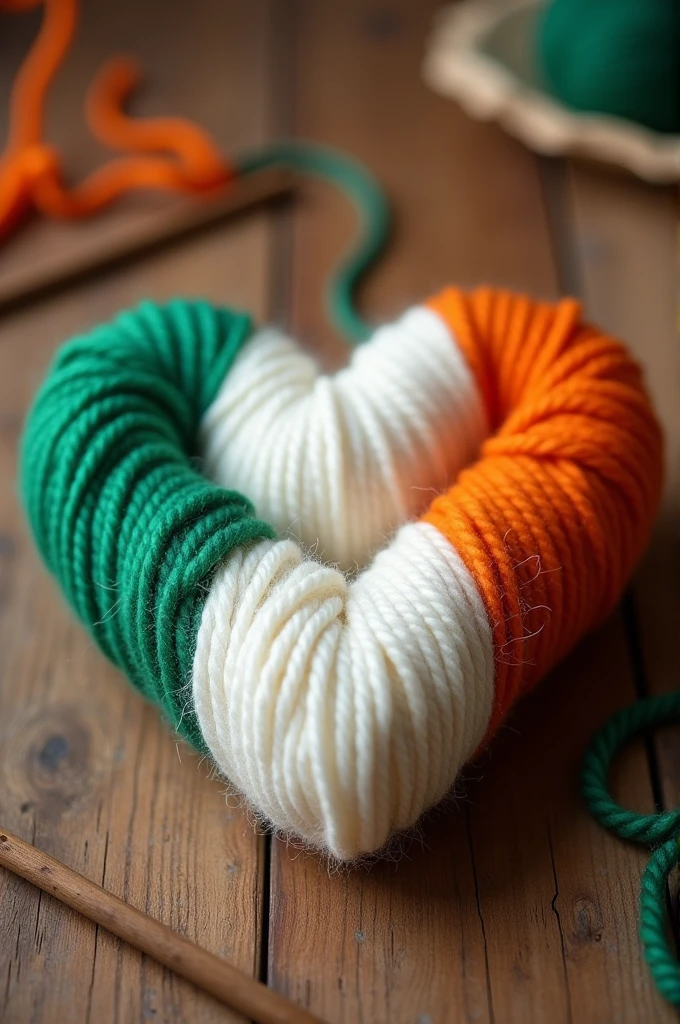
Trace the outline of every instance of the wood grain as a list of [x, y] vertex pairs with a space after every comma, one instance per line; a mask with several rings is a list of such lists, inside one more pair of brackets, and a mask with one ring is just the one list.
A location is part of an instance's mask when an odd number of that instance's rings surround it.
[[124, 265], [128, 265], [186, 242], [204, 231], [221, 227], [241, 216], [252, 214], [256, 206], [276, 203], [290, 197], [298, 179], [285, 167], [270, 166], [238, 177], [215, 197], [175, 203], [164, 213], [163, 218], [144, 224], [141, 228], [136, 224], [126, 231], [105, 239], [96, 248], [91, 244], [51, 264], [40, 266], [20, 266], [0, 280], [0, 315], [34, 303], [49, 295], [60, 292]]
[[[16, 449], [24, 411], [58, 342], [146, 296], [160, 300], [176, 293], [196, 294], [266, 312], [271, 229], [265, 216], [257, 216], [92, 284], [0, 321], [0, 814], [9, 828], [212, 951], [256, 976], [259, 966], [264, 845], [240, 810], [226, 805], [222, 786], [207, 779], [207, 767], [173, 737], [157, 716], [103, 659], [67, 612], [26, 534], [16, 494]], [[173, 5], [173, 19], [163, 17], [164, 2], [100, 5], [83, 22], [74, 77], [65, 70], [50, 108], [51, 124], [73, 153], [81, 143], [68, 141], [76, 126], [84, 78], [126, 31], [153, 82], [153, 107], [199, 116], [239, 148], [260, 143], [266, 135], [269, 103], [267, 5], [259, 0], [223, 5], [217, 0], [201, 0], [202, 19], [193, 5]], [[147, 1020], [213, 1022], [238, 1019], [193, 987], [5, 872], [0, 876], [0, 1015], [3, 1024], [64, 1021], [74, 1024]], [[127, 230], [128, 215], [122, 207], [105, 219], [69, 230], [39, 222], [1, 254], [7, 265], [66, 252]]]
[[[438, 4], [433, 0], [417, 4], [400, 0], [377, 6], [367, 0], [354, 0], [341, 4], [292, 3], [282, 28], [289, 65], [289, 88], [282, 131], [345, 148], [365, 162], [379, 177], [393, 203], [394, 223], [392, 242], [364, 289], [365, 308], [378, 322], [400, 313], [404, 307], [454, 280], [465, 286], [485, 281], [522, 289], [530, 281], [538, 295], [553, 296], [555, 285], [551, 261], [545, 259], [548, 243], [545, 222], [536, 213], [538, 179], [536, 166], [529, 154], [495, 127], [472, 122], [453, 105], [427, 89], [420, 76], [425, 40]], [[327, 187], [310, 183], [306, 197], [296, 209], [291, 247], [296, 277], [291, 297], [291, 316], [305, 341], [336, 359], [346, 350], [326, 324], [321, 302], [325, 277], [348, 242], [353, 225], [343, 198]]]
[[228, 961], [209, 952], [161, 922], [114, 895], [88, 878], [4, 829], [0, 825], [0, 865], [125, 942], [228, 1006], [246, 1015], [258, 1024], [323, 1024], [318, 1019], [234, 966]]
[[[535, 695], [522, 704], [486, 759], [468, 771], [463, 802], [437, 811], [399, 861], [358, 872], [333, 872], [319, 859], [277, 841], [273, 842], [269, 962], [270, 982], [333, 1022], [545, 1021], [670, 1020], [653, 991], [641, 961], [636, 920], [637, 886], [645, 855], [609, 841], [587, 816], [577, 789], [581, 755], [595, 727], [623, 701], [633, 699], [635, 687], [622, 616], [618, 614], [594, 637], [589, 638]], [[392, 3], [376, 10], [371, 3], [356, 0], [342, 6], [297, 3], [295, 26], [287, 26], [296, 68], [287, 107], [294, 133], [342, 145], [370, 164], [388, 187], [398, 215], [390, 254], [365, 288], [365, 308], [379, 319], [449, 282], [503, 284], [553, 298], [559, 291], [558, 262], [552, 245], [538, 164], [532, 156], [492, 126], [471, 123], [453, 106], [428, 94], [418, 77], [424, 39], [435, 4]], [[332, 363], [343, 351], [322, 319], [318, 300], [322, 279], [351, 230], [349, 217], [336, 197], [318, 188], [297, 217], [292, 232], [292, 323]], [[651, 807], [651, 785], [645, 752], [634, 749], [617, 766], [616, 790], [641, 807]]]
[[[677, 625], [680, 620], [680, 405], [678, 390], [680, 384], [678, 227], [680, 212], [676, 188], [652, 188], [629, 178], [612, 178], [579, 165], [572, 165], [565, 176], [563, 200], [568, 209], [570, 255], [588, 312], [630, 345], [643, 366], [666, 435], [666, 484], [660, 513], [649, 549], [636, 575], [631, 592], [629, 623], [629, 645], [638, 675], [639, 694], [664, 692], [678, 687]], [[680, 805], [680, 745], [677, 727], [659, 731], [653, 742], [657, 801], [668, 808]], [[680, 916], [676, 882], [673, 913], [677, 922]]]

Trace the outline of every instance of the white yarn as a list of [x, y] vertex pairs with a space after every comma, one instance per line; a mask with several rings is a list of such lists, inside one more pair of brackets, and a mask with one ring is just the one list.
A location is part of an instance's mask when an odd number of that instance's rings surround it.
[[459, 770], [483, 739], [492, 707], [494, 668], [491, 629], [476, 585], [454, 548], [432, 525], [420, 522], [402, 526], [391, 544], [351, 583], [336, 569], [307, 558], [294, 541], [265, 541], [237, 552], [219, 569], [204, 607], [193, 667], [193, 697], [201, 731], [220, 770], [276, 828], [297, 836], [345, 860], [381, 848], [392, 832], [406, 829], [449, 791]]
[[283, 534], [288, 531], [324, 559], [348, 568], [364, 565], [399, 525], [422, 512], [437, 491], [444, 490], [477, 453], [487, 431], [483, 403], [470, 370], [443, 320], [434, 311], [418, 306], [405, 314], [396, 324], [378, 329], [372, 339], [355, 351], [348, 366], [332, 376], [322, 375], [316, 361], [276, 329], [267, 328], [254, 335], [243, 349], [203, 421], [202, 442], [207, 472], [220, 484], [247, 494], [259, 515]]

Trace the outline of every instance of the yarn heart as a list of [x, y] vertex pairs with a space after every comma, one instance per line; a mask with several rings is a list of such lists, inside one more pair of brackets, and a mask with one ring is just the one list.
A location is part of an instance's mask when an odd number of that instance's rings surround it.
[[[615, 604], [648, 536], [660, 489], [663, 446], [638, 369], [622, 345], [581, 321], [579, 305], [569, 299], [552, 306], [502, 292], [448, 290], [376, 335], [338, 375], [327, 377], [287, 339], [271, 329], [254, 333], [248, 317], [201, 303], [147, 304], [63, 347], [29, 415], [22, 452], [23, 497], [37, 544], [72, 605], [105, 651], [249, 801], [275, 827], [346, 859], [378, 849], [449, 792], [464, 764], [496, 729], [516, 700]], [[277, 528], [257, 519], [248, 499], [205, 478], [195, 456], [225, 487], [243, 487]], [[325, 555], [351, 568], [375, 557], [353, 578], [307, 553], [317, 542]], [[303, 543], [276, 535], [293, 529]], [[442, 490], [425, 510], [429, 488]]]

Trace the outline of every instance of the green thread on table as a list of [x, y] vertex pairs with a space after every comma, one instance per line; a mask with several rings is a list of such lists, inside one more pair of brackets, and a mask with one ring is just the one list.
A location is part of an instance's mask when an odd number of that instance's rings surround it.
[[191, 709], [189, 683], [200, 616], [212, 574], [236, 546], [275, 536], [271, 526], [257, 520], [250, 502], [239, 493], [219, 488], [199, 473], [197, 434], [200, 420], [252, 329], [249, 316], [200, 301], [176, 300], [162, 307], [147, 302], [65, 345], [59, 352], [29, 414], [21, 447], [21, 488], [28, 519], [43, 559], [59, 580], [68, 600], [106, 655], [128, 675], [143, 694], [161, 706], [175, 729], [201, 750], [203, 744]]
[[674, 838], [661, 845], [653, 852], [642, 877], [640, 904], [640, 934], [645, 950], [645, 957], [659, 992], [671, 1003], [680, 1006], [680, 964], [673, 956], [666, 937], [666, 892], [669, 875], [680, 862], [680, 841]]
[[594, 817], [606, 828], [623, 839], [652, 847], [653, 851], [642, 878], [640, 900], [640, 934], [649, 968], [659, 992], [672, 1004], [680, 1006], [680, 964], [674, 956], [667, 940], [666, 889], [669, 874], [680, 862], [680, 810], [645, 815], [623, 808], [612, 798], [607, 789], [607, 779], [613, 758], [627, 741], [642, 732], [680, 720], [680, 692], [672, 692], [643, 700], [614, 714], [594, 738], [584, 760], [581, 775], [582, 792]]
[[384, 192], [376, 180], [362, 164], [340, 151], [315, 144], [292, 141], [267, 146], [236, 161], [236, 174], [246, 174], [266, 166], [281, 165], [324, 180], [338, 187], [353, 203], [358, 215], [360, 228], [357, 241], [331, 276], [326, 288], [326, 306], [329, 319], [346, 339], [354, 343], [365, 341], [373, 327], [356, 311], [355, 292], [369, 268], [376, 262], [387, 242], [390, 226], [389, 208]]

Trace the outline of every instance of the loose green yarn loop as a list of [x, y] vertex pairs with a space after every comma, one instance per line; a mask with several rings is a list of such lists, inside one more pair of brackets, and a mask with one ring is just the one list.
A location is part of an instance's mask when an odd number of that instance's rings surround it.
[[582, 792], [594, 817], [605, 827], [623, 839], [655, 847], [642, 877], [640, 903], [640, 933], [647, 962], [658, 990], [670, 1002], [680, 1006], [680, 964], [673, 956], [666, 937], [666, 887], [669, 874], [680, 861], [680, 810], [645, 815], [625, 809], [612, 798], [607, 789], [607, 780], [612, 761], [619, 749], [630, 739], [642, 732], [680, 720], [680, 692], [672, 692], [643, 700], [614, 714], [594, 738], [583, 762], [581, 778]]
[[381, 186], [363, 165], [340, 151], [320, 145], [295, 141], [289, 141], [267, 146], [239, 160], [236, 165], [237, 174], [246, 174], [266, 166], [281, 165], [321, 179], [335, 185], [351, 199], [359, 216], [360, 226], [358, 240], [331, 276], [326, 289], [326, 305], [329, 319], [343, 336], [353, 343], [367, 340], [373, 328], [357, 311], [354, 297], [358, 284], [380, 255], [386, 244], [390, 227], [389, 207]]
[[28, 416], [21, 449], [21, 489], [27, 516], [41, 555], [59, 581], [67, 599], [105, 654], [128, 675], [143, 694], [161, 706], [174, 727], [200, 750], [203, 742], [189, 707], [188, 685], [200, 616], [211, 575], [235, 547], [274, 535], [272, 528], [256, 519], [250, 502], [237, 492], [220, 489], [200, 474], [198, 464], [197, 426], [252, 328], [249, 316], [203, 303], [178, 300], [162, 307], [147, 302], [61, 348]]
[[612, 761], [617, 752], [626, 742], [642, 732], [680, 720], [680, 693], [672, 692], [638, 702], [614, 714], [594, 738], [584, 760], [581, 775], [582, 791], [592, 813], [603, 826], [623, 839], [653, 846], [680, 833], [680, 810], [645, 815], [622, 808], [610, 795], [607, 789], [607, 780]]

